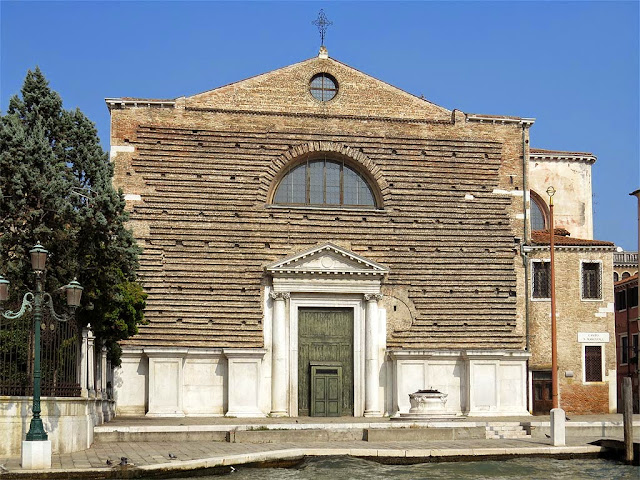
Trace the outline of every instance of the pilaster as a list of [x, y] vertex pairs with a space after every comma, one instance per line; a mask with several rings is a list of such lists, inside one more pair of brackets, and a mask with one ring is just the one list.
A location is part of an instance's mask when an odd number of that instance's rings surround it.
[[374, 417], [381, 416], [379, 398], [379, 372], [378, 349], [378, 301], [382, 299], [382, 294], [365, 294], [364, 298], [366, 302], [365, 313], [365, 404], [364, 417]]
[[94, 397], [96, 392], [95, 387], [95, 337], [89, 328], [87, 338], [87, 382], [88, 394], [90, 397]]
[[271, 297], [274, 303], [273, 308], [272, 363], [272, 385], [271, 392], [272, 396], [271, 411], [271, 416], [287, 416], [287, 399], [288, 387], [287, 383], [288, 348], [286, 338], [286, 302], [290, 298], [290, 294], [286, 292], [271, 292]]

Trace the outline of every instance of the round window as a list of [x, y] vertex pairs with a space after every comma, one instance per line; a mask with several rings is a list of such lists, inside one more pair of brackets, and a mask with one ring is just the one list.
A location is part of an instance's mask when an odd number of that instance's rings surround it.
[[312, 77], [310, 84], [310, 91], [314, 98], [323, 102], [331, 100], [335, 97], [338, 91], [338, 84], [334, 77], [326, 73], [319, 73]]

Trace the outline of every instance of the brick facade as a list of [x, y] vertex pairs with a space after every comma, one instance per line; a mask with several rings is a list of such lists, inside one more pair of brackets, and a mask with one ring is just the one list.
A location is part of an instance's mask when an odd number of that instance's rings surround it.
[[[180, 341], [193, 346], [260, 346], [262, 341], [264, 265], [328, 240], [391, 268], [385, 287], [389, 297], [408, 300], [408, 309], [389, 311], [389, 324], [406, 326], [389, 332], [389, 345], [400, 348], [523, 348], [525, 327], [518, 306], [516, 279], [520, 269], [517, 238], [522, 238], [522, 222], [515, 213], [522, 211], [522, 196], [509, 193], [522, 190], [522, 147], [529, 130], [515, 119], [479, 123], [396, 89], [333, 60], [318, 58], [192, 97], [179, 99], [168, 108], [112, 106], [112, 145], [121, 147], [115, 155], [115, 182], [128, 195], [140, 195], [141, 200], [130, 201], [132, 225], [143, 246], [141, 277], [149, 296], [146, 318], [150, 321], [128, 344], [173, 344]], [[288, 165], [308, 156], [327, 154], [346, 161], [366, 177], [380, 197], [379, 209], [292, 208], [270, 205], [270, 195]], [[331, 102], [320, 103], [308, 93], [308, 78], [323, 70], [337, 78], [341, 93]]]
[[[332, 59], [319, 57], [193, 96], [167, 100], [122, 98], [107, 100], [111, 114], [111, 156], [115, 166], [114, 183], [123, 190], [131, 216], [130, 224], [142, 248], [140, 276], [148, 297], [146, 320], [136, 336], [122, 343], [131, 356], [130, 378], [152, 365], [144, 367], [143, 349], [187, 349], [172, 355], [236, 348], [268, 351], [260, 374], [269, 382], [272, 307], [267, 294], [273, 283], [266, 266], [328, 242], [388, 269], [381, 286], [386, 336], [384, 345], [396, 360], [383, 359], [366, 374], [368, 379], [380, 377], [388, 412], [395, 413], [402, 403], [393, 387], [392, 368], [410, 370], [420, 363], [425, 371], [448, 372], [454, 361], [459, 373], [441, 384], [455, 389], [460, 411], [520, 412], [527, 406], [526, 359], [530, 353], [529, 371], [550, 369], [548, 302], [532, 301], [524, 292], [532, 288], [524, 264], [548, 257], [548, 250], [530, 239], [524, 224], [528, 214], [527, 176], [537, 167], [528, 162], [531, 119], [469, 114], [436, 106]], [[600, 261], [603, 278], [612, 278], [611, 245], [591, 241], [585, 243], [566, 245], [557, 254], [561, 401], [567, 411], [609, 411], [609, 377], [615, 374], [612, 289], [603, 281], [601, 300], [580, 300], [580, 261]], [[341, 161], [360, 174], [370, 186], [376, 199], [376, 208], [277, 205], [272, 201], [280, 180], [298, 162], [321, 158]], [[604, 346], [603, 382], [584, 384], [580, 333], [610, 333], [612, 343]], [[309, 94], [309, 80], [320, 71], [333, 75], [339, 86], [337, 97], [325, 103]], [[510, 384], [489, 401], [481, 381], [470, 377], [472, 370], [492, 382]], [[579, 207], [586, 214], [572, 223], [587, 231], [591, 228], [590, 200]], [[367, 384], [367, 405], [377, 411], [376, 389]], [[144, 412], [144, 398], [132, 400], [131, 412]], [[176, 360], [174, 380], [181, 389], [182, 368]], [[544, 180], [532, 173], [529, 179], [538, 190]], [[259, 399], [259, 410], [269, 413], [269, 400]], [[589, 190], [591, 160], [580, 166], [587, 170]], [[433, 352], [453, 358], [432, 361]], [[528, 256], [522, 247], [534, 245]], [[404, 378], [406, 388], [416, 388]]]

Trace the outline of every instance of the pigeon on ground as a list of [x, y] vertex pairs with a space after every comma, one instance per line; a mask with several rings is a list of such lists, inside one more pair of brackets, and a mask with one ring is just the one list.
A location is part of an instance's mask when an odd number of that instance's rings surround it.
[[128, 458], [126, 457], [121, 457], [120, 466], [127, 466], [128, 462]]
[[545, 434], [546, 438], [550, 438], [550, 435], [549, 434]]
[[110, 466], [114, 463], [109, 459], [106, 460], [106, 465], [109, 466]]
[[237, 470], [232, 466], [230, 466], [231, 472], [235, 472]]
[[568, 421], [570, 421], [570, 418], [567, 416], [565, 416], [565, 420]]
[[168, 456], [171, 459], [175, 459], [178, 457], [174, 455], [175, 454], [169, 453]]

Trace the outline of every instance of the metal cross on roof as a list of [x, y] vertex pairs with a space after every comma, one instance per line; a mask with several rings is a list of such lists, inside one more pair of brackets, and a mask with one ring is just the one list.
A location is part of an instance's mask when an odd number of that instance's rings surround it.
[[316, 26], [317, 26], [321, 37], [321, 46], [324, 46], [324, 42], [326, 31], [329, 26], [333, 24], [333, 22], [329, 21], [324, 12], [322, 8], [318, 14], [318, 18], [311, 23]]

